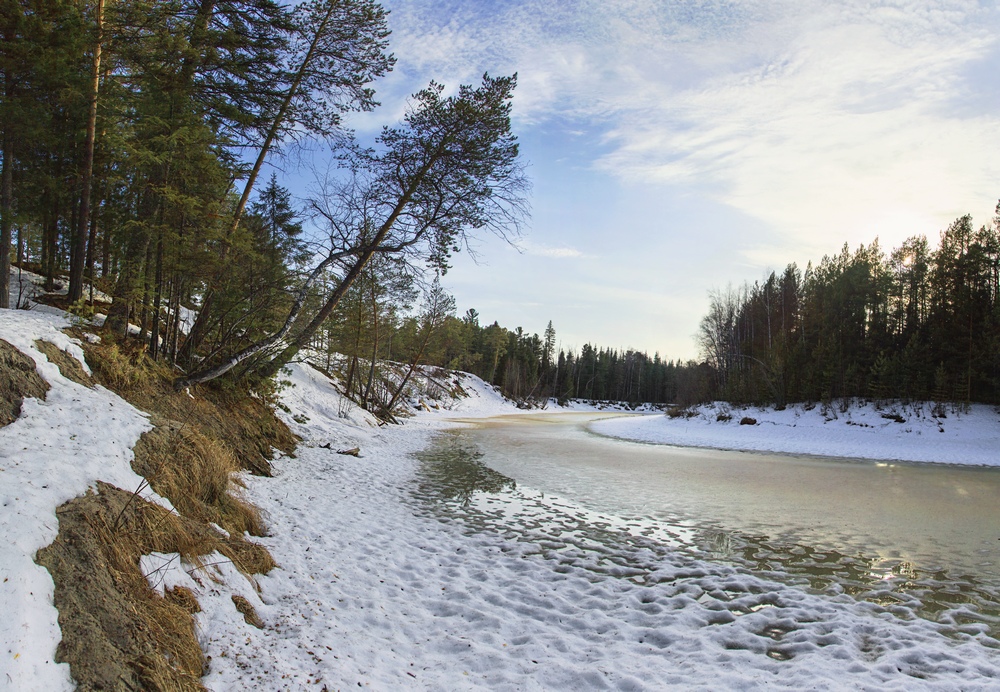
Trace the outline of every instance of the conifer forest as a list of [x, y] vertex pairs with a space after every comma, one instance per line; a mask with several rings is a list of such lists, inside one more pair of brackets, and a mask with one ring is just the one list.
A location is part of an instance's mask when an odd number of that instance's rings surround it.
[[[888, 253], [877, 243], [827, 256], [802, 270], [796, 263], [755, 283], [713, 291], [698, 333], [699, 361], [680, 362], [626, 348], [561, 348], [552, 321], [541, 335], [490, 323], [471, 308], [460, 317], [440, 282], [451, 258], [475, 234], [492, 233], [515, 242], [527, 217], [530, 186], [510, 121], [517, 76], [489, 76], [451, 92], [434, 81], [412, 96], [402, 120], [388, 123], [374, 142], [359, 141], [344, 123], [349, 114], [377, 108], [375, 81], [393, 69], [386, 10], [371, 0], [316, 0], [290, 5], [271, 0], [0, 0], [0, 157], [0, 307], [7, 307], [9, 268], [41, 273], [49, 289], [67, 285], [66, 307], [81, 315], [106, 314], [107, 331], [140, 344], [150, 358], [176, 367], [178, 388], [222, 377], [255, 385], [273, 378], [308, 345], [341, 373], [351, 396], [366, 403], [378, 396], [378, 409], [392, 409], [399, 397], [377, 372], [388, 362], [405, 378], [418, 363], [474, 372], [518, 401], [579, 398], [684, 405], [712, 399], [773, 404], [852, 397], [1000, 403], [1000, 217], [977, 229], [968, 215], [953, 222], [936, 241], [917, 235]], [[305, 197], [294, 197], [272, 163], [291, 161], [303, 146], [327, 151], [328, 166]]]

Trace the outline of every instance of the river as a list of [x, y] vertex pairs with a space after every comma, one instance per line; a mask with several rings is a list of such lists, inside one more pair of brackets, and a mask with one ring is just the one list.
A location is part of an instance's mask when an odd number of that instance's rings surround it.
[[[436, 498], [436, 511], [458, 515], [473, 530], [498, 530], [517, 535], [545, 536], [545, 549], [598, 549], [620, 556], [631, 553], [606, 547], [619, 534], [641, 537], [647, 546], [684, 551], [697, 558], [721, 562], [821, 594], [848, 595], [939, 622], [986, 627], [995, 638], [1000, 630], [1000, 469], [750, 453], [641, 444], [598, 436], [587, 431], [587, 423], [606, 414], [534, 414], [470, 421], [468, 427], [444, 433], [421, 457], [424, 464], [418, 497]], [[643, 566], [623, 564], [620, 558], [610, 568], [630, 578], [642, 579]]]

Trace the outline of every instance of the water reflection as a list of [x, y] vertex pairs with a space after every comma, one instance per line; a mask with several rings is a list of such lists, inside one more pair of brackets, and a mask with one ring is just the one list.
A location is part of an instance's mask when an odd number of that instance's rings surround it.
[[[418, 455], [422, 467], [412, 495], [420, 509], [441, 518], [456, 521], [469, 533], [483, 532], [504, 536], [524, 555], [538, 555], [553, 562], [556, 571], [580, 568], [600, 579], [610, 576], [645, 584], [703, 576], [699, 561], [708, 560], [828, 596], [847, 595], [904, 617], [914, 615], [940, 623], [944, 632], [956, 635], [987, 631], [993, 636], [1000, 634], [1000, 587], [968, 575], [954, 574], [942, 569], [920, 569], [904, 559], [860, 552], [852, 554], [779, 536], [736, 531], [658, 511], [657, 516], [622, 516], [593, 511], [576, 503], [518, 486], [515, 480], [484, 465], [484, 454], [473, 437], [459, 432], [441, 434], [430, 448]], [[703, 597], [726, 603], [743, 597], [744, 592], [713, 589]], [[662, 569], [668, 555], [671, 566], [682, 565], [681, 571]], [[739, 607], [734, 603], [728, 610], [738, 613]]]
[[486, 466], [481, 460], [483, 455], [476, 444], [456, 435], [443, 435], [437, 442], [435, 448], [418, 456], [424, 463], [418, 483], [417, 494], [428, 499], [433, 498], [446, 505], [454, 501], [465, 507], [476, 492], [498, 494], [516, 488], [516, 481]]

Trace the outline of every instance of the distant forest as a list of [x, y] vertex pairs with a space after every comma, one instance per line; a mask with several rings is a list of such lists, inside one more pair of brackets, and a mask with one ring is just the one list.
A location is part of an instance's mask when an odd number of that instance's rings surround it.
[[976, 230], [970, 216], [960, 217], [941, 233], [936, 249], [922, 236], [911, 237], [887, 255], [876, 241], [852, 252], [846, 245], [839, 254], [824, 257], [816, 267], [810, 263], [803, 272], [793, 263], [779, 275], [772, 273], [763, 282], [712, 292], [709, 313], [702, 319], [698, 339], [702, 354], [713, 375], [710, 396], [735, 402], [769, 402], [826, 401], [843, 397], [1000, 403], [1000, 203], [993, 222]]
[[[761, 281], [711, 292], [709, 312], [702, 320], [697, 338], [701, 361], [677, 362], [631, 350], [619, 351], [586, 344], [579, 353], [556, 350], [552, 322], [541, 336], [479, 323], [479, 315], [472, 309], [463, 318], [447, 317], [424, 356], [430, 363], [474, 372], [516, 399], [554, 397], [686, 405], [712, 400], [781, 406], [793, 402], [819, 402], [845, 398], [1000, 403], [1000, 204], [991, 224], [975, 229], [970, 215], [959, 218], [942, 233], [935, 249], [924, 236], [913, 236], [888, 254], [875, 242], [852, 251], [848, 246], [802, 271], [795, 263]], [[415, 318], [407, 319], [397, 338], [396, 356], [412, 359]], [[350, 344], [338, 343], [335, 348], [350, 354]]]

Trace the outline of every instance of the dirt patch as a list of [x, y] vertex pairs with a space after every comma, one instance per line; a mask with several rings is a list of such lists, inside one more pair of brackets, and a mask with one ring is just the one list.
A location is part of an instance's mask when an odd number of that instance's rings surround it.
[[68, 379], [84, 386], [91, 387], [94, 383], [77, 358], [66, 351], [60, 349], [53, 343], [42, 340], [35, 340], [34, 344], [48, 359], [58, 367], [61, 374]]
[[83, 343], [87, 360], [99, 381], [140, 409], [183, 424], [226, 446], [238, 461], [239, 467], [258, 475], [270, 476], [270, 459], [275, 448], [289, 454], [293, 452], [297, 439], [284, 423], [278, 419], [266, 403], [246, 392], [229, 385], [212, 383], [197, 387], [197, 397], [184, 392], [175, 392], [172, 385], [177, 373], [165, 365], [151, 361], [139, 345], [128, 342], [119, 344], [106, 337], [100, 344]]
[[18, 418], [24, 398], [32, 397], [44, 400], [49, 386], [38, 373], [33, 360], [6, 341], [0, 339], [0, 427], [7, 425]]
[[266, 527], [258, 509], [239, 497], [239, 488], [232, 478], [238, 467], [235, 457], [226, 446], [206, 436], [193, 427], [153, 418], [156, 428], [142, 435], [134, 450], [133, 470], [146, 478], [155, 492], [168, 499], [182, 515], [205, 525], [213, 523], [224, 529], [230, 537], [217, 537], [217, 549], [229, 558], [247, 576], [269, 572], [276, 564], [266, 549], [243, 538], [245, 533], [257, 536], [266, 535]]
[[139, 566], [139, 557], [152, 551], [195, 555], [212, 547], [212, 541], [199, 526], [115, 487], [99, 483], [99, 490], [73, 500], [58, 508], [59, 534], [51, 545], [39, 551], [35, 559], [52, 573], [62, 638], [57, 648], [56, 661], [68, 663], [79, 690], [200, 690], [204, 664], [190, 612], [190, 603], [164, 598], [151, 589]]

